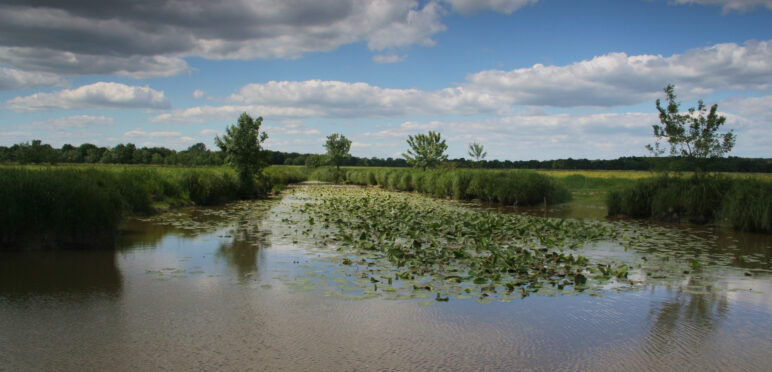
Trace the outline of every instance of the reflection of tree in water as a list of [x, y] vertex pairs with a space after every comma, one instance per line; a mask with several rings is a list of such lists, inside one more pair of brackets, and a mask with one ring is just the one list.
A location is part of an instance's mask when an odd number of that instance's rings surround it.
[[230, 267], [235, 270], [239, 278], [244, 279], [250, 275], [252, 275], [258, 270], [258, 256], [261, 252], [261, 248], [270, 246], [269, 231], [261, 231], [256, 223], [246, 218], [242, 218], [231, 233], [233, 242], [221, 244], [215, 257], [224, 258]]
[[687, 288], [698, 288], [698, 283], [691, 277], [686, 284], [675, 288], [667, 287], [667, 298], [662, 302], [652, 302], [652, 306], [649, 312], [649, 319], [652, 326], [646, 339], [644, 351], [657, 354], [670, 353], [687, 350], [702, 350], [728, 316], [729, 308], [729, 301], [725, 291], [715, 290], [709, 286], [704, 286], [705, 290], [698, 293], [691, 293]]
[[116, 252], [112, 250], [96, 249], [98, 250], [61, 250], [18, 252], [0, 252], [0, 296], [18, 297], [44, 295], [81, 297], [85, 298], [95, 295], [108, 295], [115, 296], [119, 295], [122, 288], [122, 277], [116, 263]]

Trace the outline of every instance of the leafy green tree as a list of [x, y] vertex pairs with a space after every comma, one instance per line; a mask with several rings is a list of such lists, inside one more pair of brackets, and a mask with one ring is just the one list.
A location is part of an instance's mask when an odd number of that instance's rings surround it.
[[736, 138], [732, 130], [723, 134], [717, 131], [726, 123], [726, 117], [717, 114], [718, 107], [716, 103], [708, 110], [703, 101], [699, 99], [697, 108], [689, 108], [687, 113], [679, 113], [680, 103], [676, 99], [673, 85], [669, 84], [664, 89], [668, 105], [662, 107], [660, 100], [656, 99], [656, 106], [659, 113], [660, 124], [652, 125], [656, 140], [653, 146], [650, 144], [645, 147], [656, 156], [664, 154], [666, 150], [660, 143], [664, 138], [670, 146], [669, 155], [685, 158], [693, 164], [696, 172], [701, 172], [710, 160], [721, 157], [730, 152], [734, 146]]
[[199, 153], [208, 152], [208, 150], [205, 144], [200, 142], [190, 146], [186, 151], [190, 152]]
[[323, 163], [324, 158], [320, 155], [316, 154], [314, 154], [307, 156], [305, 162], [305, 166], [309, 168], [316, 168], [320, 167]]
[[267, 134], [259, 131], [262, 120], [262, 116], [254, 119], [245, 112], [241, 114], [236, 124], [226, 128], [226, 133], [221, 137], [216, 135], [215, 143], [226, 155], [226, 162], [235, 169], [241, 183], [243, 196], [250, 197], [256, 195], [255, 184], [255, 176], [262, 177], [262, 171], [267, 165], [266, 155], [261, 145], [267, 138]]
[[473, 158], [477, 165], [487, 156], [487, 152], [484, 150], [484, 146], [476, 142], [474, 142], [469, 144], [468, 155]]
[[405, 158], [408, 164], [414, 167], [424, 169], [436, 166], [442, 161], [447, 160], [447, 155], [443, 153], [447, 150], [447, 146], [445, 142], [441, 137], [439, 132], [428, 131], [428, 134], [418, 134], [414, 136], [410, 135], [407, 141], [410, 148], [407, 152], [402, 154]]
[[335, 133], [327, 137], [327, 140], [324, 146], [327, 150], [327, 155], [330, 162], [335, 165], [338, 170], [342, 161], [350, 156], [349, 152], [351, 145], [351, 141], [341, 134]]

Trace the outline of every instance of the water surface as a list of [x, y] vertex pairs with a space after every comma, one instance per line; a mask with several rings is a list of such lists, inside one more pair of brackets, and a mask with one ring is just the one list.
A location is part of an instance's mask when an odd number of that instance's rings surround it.
[[[635, 289], [568, 296], [533, 296], [478, 303], [475, 298], [437, 302], [430, 298], [397, 298], [384, 294], [368, 296], [366, 291], [345, 287], [357, 281], [340, 270], [339, 253], [304, 239], [286, 219], [297, 199], [290, 195], [266, 201], [240, 202], [223, 207], [187, 209], [149, 219], [128, 221], [114, 249], [47, 252], [1, 252], [0, 262], [0, 369], [17, 371], [38, 370], [428, 370], [765, 370], [772, 362], [772, 286], [770, 279], [770, 239], [768, 235], [741, 234], [719, 229], [689, 229], [685, 232], [703, 245], [685, 242], [673, 261], [698, 253], [705, 264], [698, 275], [684, 275], [676, 281], [643, 280]], [[601, 244], [585, 254], [594, 259], [652, 255], [650, 246], [635, 252]], [[346, 292], [363, 293], [362, 297], [337, 295]], [[678, 229], [674, 226], [654, 226], [658, 229]]]

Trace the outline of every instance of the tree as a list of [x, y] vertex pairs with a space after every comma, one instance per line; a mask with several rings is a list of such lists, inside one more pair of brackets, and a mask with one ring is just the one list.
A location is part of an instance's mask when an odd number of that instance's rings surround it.
[[717, 114], [718, 104], [711, 106], [709, 111], [702, 100], [698, 100], [698, 108], [689, 108], [688, 113], [679, 113], [680, 103], [676, 101], [673, 84], [669, 84], [664, 89], [667, 101], [667, 107], [662, 107], [659, 99], [656, 100], [656, 106], [659, 113], [660, 124], [652, 125], [656, 140], [654, 146], [650, 144], [645, 147], [656, 156], [664, 154], [666, 150], [660, 146], [660, 141], [666, 139], [670, 147], [669, 152], [671, 156], [678, 156], [684, 158], [693, 163], [697, 172], [701, 172], [709, 160], [721, 157], [730, 152], [734, 146], [736, 138], [732, 130], [725, 133], [718, 133], [719, 128], [725, 124], [726, 117]]
[[305, 164], [305, 166], [309, 168], [316, 168], [320, 167], [323, 163], [323, 155], [313, 154], [306, 157]]
[[410, 148], [407, 152], [402, 154], [409, 164], [417, 168], [421, 168], [425, 170], [426, 168], [433, 167], [442, 161], [447, 160], [447, 155], [443, 153], [447, 150], [447, 146], [441, 136], [438, 132], [429, 131], [428, 134], [418, 134], [414, 136], [410, 135], [407, 141]]
[[327, 155], [331, 163], [335, 165], [338, 170], [342, 161], [350, 156], [349, 153], [351, 145], [351, 141], [341, 134], [335, 133], [327, 137], [327, 140], [324, 146], [327, 150]]
[[468, 155], [473, 158], [475, 162], [479, 165], [480, 162], [487, 156], [487, 152], [484, 151], [484, 146], [476, 142], [472, 143], [470, 143], [469, 146]]
[[241, 183], [243, 196], [254, 196], [256, 191], [254, 181], [254, 176], [262, 177], [262, 171], [267, 165], [266, 155], [261, 145], [267, 138], [266, 132], [260, 132], [260, 126], [262, 122], [262, 117], [253, 120], [253, 118], [245, 112], [241, 114], [236, 125], [232, 125], [226, 129], [226, 133], [222, 137], [218, 136], [215, 137], [215, 143], [226, 155], [226, 162], [235, 169]]
[[190, 146], [186, 151], [190, 152], [199, 153], [208, 152], [208, 150], [205, 144], [200, 142]]

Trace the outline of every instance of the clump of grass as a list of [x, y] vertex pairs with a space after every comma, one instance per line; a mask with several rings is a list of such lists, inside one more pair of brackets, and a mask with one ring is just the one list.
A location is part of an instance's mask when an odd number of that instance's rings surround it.
[[[104, 242], [104, 238], [114, 234], [124, 216], [152, 213], [159, 209], [190, 204], [207, 205], [216, 204], [239, 199], [239, 182], [233, 170], [222, 167], [183, 168], [171, 167], [133, 166], [125, 167], [107, 166], [73, 167], [0, 167], [0, 203], [4, 206], [0, 212], [0, 250], [26, 246], [58, 247], [92, 245]], [[281, 185], [306, 179], [306, 175], [300, 170], [283, 167], [278, 169], [269, 168], [259, 182], [260, 187], [264, 193]]]
[[720, 216], [729, 221], [734, 228], [743, 231], [749, 231], [768, 232], [772, 231], [772, 183], [757, 179], [739, 179], [732, 182], [732, 186], [725, 195], [720, 214]]
[[2, 168], [0, 172], [0, 204], [4, 205], [0, 210], [0, 240], [4, 249], [15, 247], [25, 239], [34, 238], [36, 245], [48, 246], [57, 242], [61, 244], [75, 244], [112, 231], [118, 226], [124, 213], [126, 202], [117, 185], [117, 177], [112, 174], [85, 169], [53, 170], [32, 170], [16, 168]]
[[458, 170], [436, 170], [396, 169], [350, 169], [345, 173], [347, 183], [363, 185], [378, 185], [392, 190], [407, 191], [414, 191], [439, 197], [448, 197], [461, 200], [477, 199], [505, 204], [531, 205], [543, 203], [545, 198], [549, 204], [561, 203], [570, 199], [570, 193], [565, 186], [550, 177], [530, 171]]
[[702, 175], [704, 176], [680, 177], [663, 176], [649, 179], [641, 179], [631, 186], [609, 192], [606, 199], [609, 215], [623, 214], [635, 218], [651, 218], [676, 221], [684, 217], [695, 223], [701, 224], [726, 221], [738, 230], [749, 231], [772, 231], [770, 224], [772, 209], [772, 202], [769, 195], [772, 190], [772, 183], [757, 179], [733, 178], [717, 175]]

